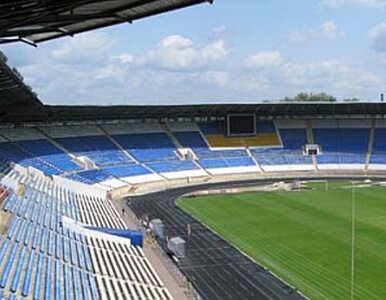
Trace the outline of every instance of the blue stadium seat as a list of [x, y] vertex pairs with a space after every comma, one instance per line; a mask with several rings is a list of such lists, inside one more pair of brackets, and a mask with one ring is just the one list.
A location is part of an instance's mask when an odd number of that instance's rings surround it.
[[274, 123], [271, 121], [259, 121], [257, 125], [257, 131], [260, 133], [274, 133], [276, 132], [276, 128]]
[[214, 135], [224, 134], [225, 131], [223, 127], [222, 129], [222, 122], [208, 122], [204, 123], [199, 123], [198, 125], [201, 131], [202, 132], [206, 135], [207, 134], [216, 134]]
[[133, 161], [111, 141], [108, 137], [104, 136], [86, 136], [82, 137], [78, 137], [58, 138], [55, 140], [62, 145], [68, 150], [78, 156], [86, 156], [89, 158], [99, 166], [120, 165], [133, 163]]
[[74, 174], [67, 175], [66, 178], [76, 181], [77, 181], [88, 184], [93, 184], [93, 181], [87, 179], [81, 176], [76, 173], [72, 173]]
[[77, 176], [79, 176], [83, 178], [88, 182], [91, 184], [93, 184], [105, 181], [112, 178], [111, 176], [105, 173], [101, 170], [86, 170], [88, 171], [83, 171], [79, 173], [77, 173]]
[[88, 276], [89, 285], [91, 290], [92, 298], [93, 299], [99, 299], [98, 290], [97, 292], [95, 277], [89, 273]]
[[191, 131], [189, 132], [176, 132], [174, 133], [178, 140], [179, 140], [183, 147], [190, 148], [195, 152], [198, 157], [203, 158], [219, 158], [236, 157], [240, 157], [247, 156], [246, 150], [211, 150], [205, 142], [202, 137], [200, 133], [196, 131]]
[[46, 174], [51, 175], [58, 175], [63, 173], [63, 170], [59, 169], [60, 168], [54, 166], [47, 162], [32, 155], [32, 154], [22, 150], [14, 144], [7, 142], [3, 143], [0, 143], [0, 155], [14, 162], [26, 167], [30, 166], [40, 170]]
[[56, 260], [55, 265], [55, 300], [60, 300], [61, 298], [61, 292], [62, 288], [61, 281], [62, 276], [61, 271], [61, 264], [59, 260]]
[[166, 133], [149, 133], [145, 134], [126, 134], [114, 135], [112, 136], [123, 148], [131, 153], [138, 161], [143, 162], [160, 161], [164, 161], [177, 160], [178, 158], [175, 153], [176, 148], [175, 146]]
[[17, 254], [19, 250], [19, 245], [18, 243], [14, 243], [13, 248], [12, 248], [10, 257], [8, 259], [2, 274], [0, 281], [0, 286], [1, 288], [5, 288], [8, 279], [14, 262]]
[[16, 234], [15, 240], [17, 241], [15, 242], [20, 242], [22, 238], [23, 234], [27, 224], [27, 220], [26, 222], [23, 218], [23, 220], [21, 220], [21, 224]]
[[[89, 295], [89, 285], [87, 281], [86, 275], [84, 271], [79, 271], [81, 282], [81, 286], [83, 298], [85, 300], [89, 300], [90, 298]], [[95, 299], [96, 298], [91, 298], [91, 299]]]
[[370, 128], [316, 128], [314, 131], [314, 135], [315, 143], [322, 146], [323, 155], [317, 157], [318, 164], [365, 164], [370, 134]]
[[176, 172], [180, 171], [195, 170], [199, 168], [191, 161], [172, 161], [170, 162], [159, 162], [149, 163], [147, 164], [150, 168], [159, 173]]
[[90, 254], [88, 249], [84, 244], [83, 247], [83, 252], [85, 259], [87, 269], [89, 272], [93, 272], [93, 269], [91, 261]]
[[18, 145], [25, 149], [29, 152], [56, 166], [60, 169], [64, 171], [74, 171], [79, 170], [82, 168], [70, 159], [71, 158], [64, 152], [48, 141], [46, 140], [32, 140], [30, 141], [25, 141], [17, 142]]
[[303, 148], [307, 143], [306, 130], [301, 128], [299, 129], [281, 129], [279, 130], [283, 146], [279, 148], [259, 148], [251, 149], [252, 154], [262, 166], [289, 165], [305, 165], [312, 164], [312, 160], [311, 157], [303, 155]]
[[42, 288], [41, 288], [43, 272], [46, 272], [43, 270], [44, 256], [45, 255], [39, 254], [38, 255], [38, 263], [36, 271], [37, 271], [36, 276], [35, 286], [33, 296], [33, 300], [38, 300], [42, 298], [40, 297]]
[[374, 140], [371, 158], [370, 161], [371, 164], [386, 164], [386, 138], [385, 140], [386, 134], [386, 128], [375, 128], [374, 135]]
[[73, 291], [72, 293], [73, 299], [77, 300], [81, 300], [80, 295], [81, 297], [81, 292], [80, 290], [78, 277], [78, 272], [76, 268], [74, 267], [72, 267], [72, 273]]
[[232, 158], [212, 159], [201, 159], [199, 162], [204, 168], [209, 169], [235, 167], [236, 167], [256, 166], [256, 165], [250, 157], [242, 157], [240, 158]]
[[35, 252], [33, 249], [30, 253], [30, 255], [27, 268], [26, 275], [22, 289], [22, 296], [27, 297], [29, 293], [31, 282], [32, 274], [33, 276], [32, 271], [35, 261]]
[[26, 234], [24, 240], [24, 245], [30, 245], [31, 241], [32, 233], [34, 227], [32, 223], [29, 223]]
[[52, 264], [51, 257], [47, 257], [46, 262], [47, 260], [46, 267], [45, 286], [45, 291], [44, 298], [45, 300], [49, 300], [52, 298], [51, 295], [52, 285], [51, 281], [52, 273]]
[[68, 264], [65, 264], [64, 269], [64, 296], [65, 300], [71, 300], [72, 298], [71, 284], [71, 280], [69, 268], [70, 268]]
[[19, 259], [18, 262], [14, 276], [11, 286], [10, 290], [13, 292], [16, 292], [19, 284], [25, 259], [26, 259], [27, 248], [25, 245], [23, 248]]
[[143, 166], [139, 164], [133, 164], [131, 165], [125, 166], [121, 166], [104, 168], [103, 171], [104, 173], [109, 174], [117, 178], [122, 178], [126, 177], [142, 175], [151, 174], [151, 172]]

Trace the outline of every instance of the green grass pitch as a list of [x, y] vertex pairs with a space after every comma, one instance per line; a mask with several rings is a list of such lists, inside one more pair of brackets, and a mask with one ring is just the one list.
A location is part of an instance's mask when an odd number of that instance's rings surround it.
[[[351, 241], [351, 226], [352, 192], [350, 188], [345, 188], [351, 183], [330, 183], [327, 192], [324, 183], [309, 183], [313, 190], [307, 191], [275, 192], [263, 192], [208, 196], [193, 198], [183, 198], [178, 200], [178, 204], [185, 210], [284, 280], [312, 299], [350, 299]], [[386, 299], [386, 188], [380, 187], [361, 188], [357, 186], [355, 190], [356, 208], [355, 287], [354, 291], [355, 299]]]

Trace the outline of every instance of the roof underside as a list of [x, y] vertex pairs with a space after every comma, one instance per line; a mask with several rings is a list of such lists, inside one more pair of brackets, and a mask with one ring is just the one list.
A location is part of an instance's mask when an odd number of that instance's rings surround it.
[[90, 30], [112, 25], [127, 22], [131, 22], [146, 17], [197, 4], [207, 2], [212, 3], [213, 0], [109, 0], [105, 1], [91, 0], [13, 0], [13, 1], [0, 1], [0, 43], [7, 43], [17, 41], [23, 41], [32, 44], [65, 36], [69, 36]]
[[276, 117], [307, 116], [316, 117], [320, 116], [363, 115], [373, 116], [378, 115], [386, 115], [386, 103], [288, 103], [284, 104], [280, 103], [263, 103], [259, 104], [224, 104], [190, 105], [158, 106], [112, 106], [108, 107], [88, 106], [79, 107], [73, 106], [49, 106], [47, 108], [53, 118], [57, 120], [87, 120], [120, 119], [143, 119], [150, 118], [159, 119], [166, 118], [223, 117], [230, 113], [256, 113], [256, 115], [266, 117]]
[[30, 87], [25, 84], [22, 77], [17, 70], [8, 66], [6, 62], [7, 58], [0, 52], [0, 119], [5, 119], [9, 116], [19, 116], [30, 115], [31, 117], [44, 111], [44, 107]]
[[21, 112], [17, 110], [18, 114], [10, 113], [0, 119], [0, 123], [51, 122], [64, 122], [73, 121], [77, 122], [90, 121], [95, 122], [104, 121], [132, 119], [139, 119], [145, 121], [148, 119], [153, 119], [161, 121], [167, 118], [193, 118], [198, 117], [202, 118], [223, 117], [230, 113], [255, 113], [260, 117], [266, 117], [279, 118], [283, 117], [306, 118], [353, 116], [367, 117], [372, 118], [378, 116], [386, 117], [386, 103], [290, 103], [282, 104], [278, 103], [274, 104], [265, 103], [263, 104], [222, 104], [204, 105], [160, 106], [108, 106], [104, 107], [100, 106], [43, 106], [43, 109], [26, 109]]

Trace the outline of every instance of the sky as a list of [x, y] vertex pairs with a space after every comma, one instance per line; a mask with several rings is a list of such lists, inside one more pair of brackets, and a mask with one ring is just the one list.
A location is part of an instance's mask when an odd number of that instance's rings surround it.
[[136, 21], [132, 24], [123, 24], [39, 44], [37, 48], [20, 43], [0, 46], [0, 50], [8, 56], [10, 65], [18, 69], [43, 102], [47, 104], [76, 105], [149, 105], [211, 103], [256, 103], [268, 100], [273, 101], [302, 92], [316, 93], [324, 92], [335, 96], [339, 99], [358, 98], [364, 101], [378, 101], [380, 93], [386, 93], [386, 0], [215, 0], [213, 5], [203, 4]]

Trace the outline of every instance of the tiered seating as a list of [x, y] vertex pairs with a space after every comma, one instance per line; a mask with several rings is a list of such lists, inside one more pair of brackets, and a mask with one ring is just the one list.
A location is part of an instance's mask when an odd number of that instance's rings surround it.
[[74, 179], [80, 177], [81, 177], [84, 179], [80, 181], [86, 182], [90, 184], [100, 183], [101, 182], [106, 181], [113, 178], [108, 174], [107, 174], [101, 170], [87, 170], [78, 173], [67, 176], [67, 178]]
[[194, 131], [190, 132], [175, 132], [174, 134], [180, 142], [182, 146], [187, 148], [191, 148], [199, 158], [217, 158], [236, 157], [240, 157], [247, 156], [247, 152], [243, 149], [237, 150], [220, 150], [210, 149], [198, 131]]
[[159, 173], [175, 172], [182, 171], [196, 170], [199, 168], [191, 161], [172, 161], [170, 162], [155, 162], [146, 164], [150, 167], [150, 168]]
[[133, 163], [133, 161], [111, 141], [108, 137], [104, 136], [84, 136], [80, 137], [75, 137], [57, 138], [56, 140], [59, 144], [63, 145], [66, 149], [78, 156], [86, 156], [89, 158], [99, 166], [120, 165], [126, 164], [125, 165]]
[[[259, 134], [251, 140], [243, 139], [239, 140], [223, 136], [223, 130], [217, 122], [198, 124], [194, 122], [181, 123], [177, 122], [164, 124], [156, 123], [111, 124], [100, 126], [83, 125], [75, 126], [56, 126], [37, 129], [29, 128], [0, 129], [0, 156], [23, 166], [32, 166], [49, 175], [60, 175], [73, 180], [110, 189], [119, 188], [129, 184], [137, 184], [172, 179], [231, 173], [261, 171], [260, 166], [264, 171], [315, 170], [312, 158], [303, 154], [303, 148], [307, 141], [307, 131], [313, 143], [321, 145], [322, 154], [316, 158], [321, 168], [339, 168], [344, 167], [363, 168], [365, 164], [370, 133], [370, 123], [362, 120], [314, 120], [306, 130], [306, 121], [297, 119], [289, 120], [284, 119], [273, 121], [262, 121], [257, 124]], [[374, 150], [370, 161], [371, 165], [384, 165], [384, 148], [382, 137], [385, 126], [381, 125], [375, 129]], [[84, 155], [90, 159], [80, 159], [87, 167], [87, 171], [80, 168], [63, 149], [67, 149], [79, 157]], [[181, 154], [191, 158], [191, 153], [177, 150], [177, 146], [191, 149], [194, 154], [192, 158], [198, 161], [181, 160]], [[212, 143], [209, 139], [214, 137], [220, 134], [222, 141]], [[11, 173], [16, 177], [20, 176], [22, 181], [23, 174]], [[55, 140], [50, 142], [49, 135]]]
[[380, 120], [376, 120], [374, 128], [374, 134], [373, 145], [369, 163], [369, 170], [386, 170], [386, 141], [385, 137], [386, 131], [386, 121], [382, 119], [378, 119]]
[[202, 165], [201, 166], [207, 169], [225, 168], [242, 167], [256, 166], [256, 165], [250, 157], [237, 157], [235, 158], [231, 158], [209, 159], [202, 159], [198, 162]]
[[55, 146], [47, 140], [31, 140], [25, 141], [16, 142], [17, 145], [31, 153], [47, 162], [48, 162], [64, 171], [74, 171], [79, 170], [82, 168], [72, 161], [70, 157], [64, 152]]
[[251, 149], [251, 152], [253, 155], [257, 160], [261, 166], [268, 166], [283, 165], [287, 165], [287, 162], [285, 156], [285, 151], [281, 148], [257, 148], [255, 149]]
[[285, 157], [287, 164], [293, 165], [297, 165], [312, 164], [312, 160], [310, 156], [303, 156], [303, 148], [307, 143], [306, 129], [296, 129], [281, 129], [279, 130], [282, 141], [283, 147], [284, 147]]
[[141, 162], [145, 162], [166, 161], [177, 160], [178, 158], [175, 153], [176, 149], [173, 143], [167, 135], [166, 133], [160, 132], [155, 133], [137, 134], [122, 134], [112, 135], [113, 138], [126, 150], [134, 157]]
[[1, 176], [6, 174], [10, 172], [12, 169], [9, 161], [3, 157], [0, 156], [0, 178], [1, 180]]
[[103, 135], [103, 133], [97, 126], [91, 125], [67, 125], [65, 126], [53, 126], [41, 127], [40, 129], [42, 130], [51, 137], [55, 139], [58, 138], [79, 137], [82, 136], [99, 136]]
[[[77, 219], [81, 217], [76, 207], [74, 195], [67, 194], [66, 201], [61, 202], [52, 197], [33, 189], [28, 188], [24, 197], [19, 197], [15, 194], [4, 204], [3, 209], [13, 216], [6, 238], [0, 247], [4, 254], [0, 268], [0, 287], [7, 291], [9, 296], [13, 293], [26, 297], [32, 297], [36, 299], [53, 299], [53, 290], [58, 295], [62, 287], [60, 282], [62, 267], [70, 264], [70, 258], [74, 274], [79, 274], [92, 271], [90, 260], [89, 250], [82, 244], [80, 236], [73, 236], [60, 225], [60, 215], [70, 215]], [[79, 291], [92, 295], [89, 286], [95, 285], [95, 280], [90, 276], [89, 281], [79, 285]], [[76, 293], [76, 289], [69, 289], [64, 291], [67, 298]], [[73, 277], [74, 285], [78, 283]]]
[[[281, 166], [282, 170], [291, 169], [308, 169], [312, 168], [312, 157], [303, 155], [303, 148], [307, 143], [307, 138], [306, 131], [303, 124], [283, 123], [279, 129], [280, 136], [282, 143], [282, 147], [266, 148], [259, 148], [251, 149], [251, 153], [265, 170], [279, 170], [274, 166]], [[296, 128], [290, 128], [291, 125]], [[269, 123], [266, 123], [268, 127]]]
[[6, 138], [4, 140], [0, 139], [0, 142], [6, 141], [10, 141], [14, 142], [30, 140], [40, 140], [45, 139], [45, 136], [34, 128], [24, 127], [26, 128], [17, 127], [15, 128], [0, 128], [0, 134]]
[[230, 147], [249, 147], [270, 146], [281, 145], [275, 129], [273, 122], [266, 121], [262, 121], [257, 124], [257, 129], [258, 135], [251, 137], [229, 137], [225, 136], [225, 129], [221, 127], [221, 123], [214, 122], [210, 123], [200, 123], [199, 126], [210, 146], [214, 148], [219, 147], [223, 148]]
[[315, 128], [314, 133], [315, 143], [322, 145], [323, 149], [323, 154], [317, 157], [318, 164], [347, 164], [362, 165], [366, 163], [366, 157], [368, 148], [370, 133], [370, 128]]
[[69, 156], [47, 140], [43, 134], [33, 128], [2, 128], [0, 131], [7, 139], [0, 139], [0, 146], [4, 155], [11, 160], [24, 166], [32, 166], [48, 174], [55, 175], [68, 171], [80, 170], [80, 166], [73, 162]]
[[143, 166], [139, 164], [133, 164], [133, 165], [121, 167], [117, 166], [105, 168], [103, 170], [104, 173], [109, 174], [117, 178], [122, 178], [134, 176], [138, 176], [142, 175], [151, 174], [151, 172]]
[[372, 153], [370, 161], [370, 164], [377, 165], [379, 165], [386, 164], [386, 128], [375, 128], [374, 135], [374, 139]]
[[125, 228], [124, 224], [109, 201], [89, 195], [76, 194], [60, 187], [44, 179], [31, 177], [26, 182], [27, 188], [23, 197], [12, 192], [0, 208], [12, 217], [7, 230], [0, 240], [0, 296], [5, 298], [44, 299], [171, 299], [170, 295], [140, 248], [131, 246], [128, 240], [104, 234], [92, 232], [74, 221], [93, 226], [116, 228]]
[[50, 175], [60, 175], [64, 171], [46, 161], [38, 157], [37, 157], [23, 149], [17, 146], [16, 144], [8, 142], [4, 142], [0, 144], [0, 156], [6, 157], [8, 159], [14, 162], [26, 167], [30, 166], [42, 171], [43, 172]]

